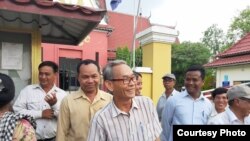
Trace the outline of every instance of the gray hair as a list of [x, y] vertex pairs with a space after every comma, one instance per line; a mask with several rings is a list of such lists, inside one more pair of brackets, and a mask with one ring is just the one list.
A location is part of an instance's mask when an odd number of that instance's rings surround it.
[[123, 64], [127, 64], [126, 65], [128, 64], [123, 60], [113, 60], [115, 61], [111, 61], [104, 67], [103, 72], [103, 76], [104, 82], [105, 80], [109, 80], [113, 79], [113, 67], [116, 66]]

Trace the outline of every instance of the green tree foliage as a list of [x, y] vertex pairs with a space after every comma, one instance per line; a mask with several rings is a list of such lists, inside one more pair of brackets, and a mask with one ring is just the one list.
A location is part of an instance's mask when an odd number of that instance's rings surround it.
[[[116, 51], [116, 59], [118, 59], [126, 61], [128, 65], [129, 64], [131, 67], [132, 63], [132, 58], [131, 60], [132, 52], [128, 49], [127, 45], [126, 47], [118, 47]], [[136, 49], [135, 52], [135, 66], [142, 66], [142, 51], [141, 47], [140, 47]]]
[[177, 77], [176, 88], [179, 89], [184, 85], [184, 81], [185, 71], [192, 65], [196, 64], [200, 64], [202, 65], [208, 63], [209, 57], [210, 57], [210, 53], [209, 49], [202, 44], [200, 43], [182, 42], [184, 43], [178, 44], [173, 44], [172, 49], [172, 74], [173, 72], [176, 76]]
[[137, 67], [141, 67], [142, 65], [142, 49], [143, 48], [139, 47], [135, 50], [135, 66]]
[[232, 43], [243, 37], [245, 35], [250, 32], [250, 7], [248, 6], [247, 8], [240, 12], [240, 14], [238, 16], [234, 17], [232, 24], [231, 24], [227, 34], [228, 40]]
[[210, 26], [204, 33], [202, 40], [202, 42], [205, 46], [205, 47], [209, 48], [212, 54], [212, 57], [215, 57], [221, 50], [225, 45], [226, 43], [225, 36], [222, 29], [219, 29], [215, 23], [214, 25]]
[[118, 47], [116, 51], [116, 59], [123, 60], [127, 62], [127, 64], [130, 64], [131, 60], [131, 55], [129, 50], [127, 46], [125, 47]]
[[203, 88], [203, 90], [207, 90], [210, 89], [215, 88], [216, 84], [215, 70], [213, 69], [206, 69], [206, 73], [205, 82]]

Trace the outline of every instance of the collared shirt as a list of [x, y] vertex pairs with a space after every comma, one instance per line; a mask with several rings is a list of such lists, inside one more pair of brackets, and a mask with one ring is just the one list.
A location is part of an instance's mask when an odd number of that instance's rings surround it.
[[[157, 105], [157, 110], [159, 121], [161, 121], [162, 111], [165, 105], [168, 98], [168, 96], [167, 98], [165, 92], [163, 92], [163, 93], [159, 99]], [[172, 96], [176, 94], [179, 94], [180, 92], [174, 89], [171, 94], [170, 96]]]
[[110, 103], [96, 114], [93, 119], [91, 123], [90, 131], [88, 137], [88, 141], [153, 141], [158, 138], [162, 130], [158, 119], [156, 109], [151, 99], [143, 96], [137, 96], [132, 99], [132, 106], [129, 113], [124, 112], [117, 108], [113, 101]]
[[[59, 111], [61, 100], [67, 95], [66, 92], [59, 88], [54, 85], [52, 89], [48, 92], [48, 94], [54, 92], [56, 93], [57, 101], [56, 105], [51, 106], [44, 100], [46, 93], [41, 87], [39, 84], [33, 84], [35, 85], [30, 85], [25, 87], [20, 93], [13, 106], [14, 112], [30, 115], [34, 117], [36, 121], [37, 125], [36, 132], [37, 139], [42, 139], [51, 138], [56, 136], [57, 122], [57, 118]], [[53, 109], [56, 117], [52, 119], [43, 119], [42, 116], [42, 111], [46, 109]]]
[[205, 97], [202, 95], [198, 98], [194, 100], [187, 92], [188, 91], [184, 91], [180, 93], [180, 94], [169, 97], [163, 111], [162, 116], [162, 123], [163, 131], [161, 137], [161, 141], [173, 141], [173, 130], [172, 126], [174, 125], [187, 124], [206, 124], [209, 116], [211, 113], [212, 109], [212, 105], [210, 101]]
[[[213, 106], [212, 111], [209, 118], [215, 117], [215, 116], [219, 114], [215, 108], [215, 105], [212, 101], [212, 106], [213, 104], [212, 108]], [[225, 108], [226, 110], [228, 108], [228, 104]]]
[[219, 125], [224, 124], [238, 124], [236, 125], [243, 124], [250, 124], [249, 116], [244, 119], [244, 122], [240, 121], [236, 116], [231, 110], [230, 108], [225, 108], [227, 109], [223, 112], [215, 116], [210, 119], [209, 119], [207, 124]]
[[112, 95], [100, 90], [98, 90], [98, 92], [94, 99], [95, 100], [91, 103], [89, 99], [82, 90], [80, 87], [79, 90], [75, 92], [70, 94], [66, 97], [63, 100], [61, 106], [59, 115], [57, 133], [56, 140], [59, 141], [86, 141], [88, 133], [89, 127], [89, 123], [92, 118], [96, 112], [106, 105], [111, 101], [113, 96]]

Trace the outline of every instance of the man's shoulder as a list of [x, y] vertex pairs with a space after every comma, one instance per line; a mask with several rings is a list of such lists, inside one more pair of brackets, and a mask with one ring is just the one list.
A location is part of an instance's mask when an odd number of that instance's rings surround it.
[[136, 96], [135, 95], [134, 100], [138, 101], [142, 101], [147, 102], [148, 101], [152, 101], [152, 99], [150, 97], [146, 96]]
[[111, 94], [106, 92], [102, 90], [99, 90], [100, 95], [104, 98], [108, 99], [112, 99], [113, 98], [113, 94], [112, 96]]
[[30, 84], [32, 85], [28, 85], [23, 88], [23, 90], [26, 89], [31, 89], [38, 88], [40, 86], [37, 84]]
[[39, 85], [37, 84], [33, 84], [25, 86], [22, 90], [21, 88], [21, 92], [24, 91], [26, 91], [23, 93], [27, 94], [27, 93], [32, 91], [35, 90], [37, 89], [35, 88], [39, 88]]
[[98, 110], [94, 116], [97, 121], [99, 118], [103, 118], [102, 117], [107, 115], [108, 114], [113, 113], [109, 111], [112, 109], [112, 102], [109, 102], [109, 103], [99, 110]]
[[208, 124], [225, 124], [225, 123], [228, 119], [228, 117], [225, 111], [223, 112], [218, 114], [212, 117], [210, 117], [209, 121], [208, 119]]
[[150, 97], [144, 96], [135, 96], [133, 99], [137, 104], [142, 106], [142, 105], [146, 106], [144, 105], [151, 106], [149, 105], [153, 106], [154, 105], [152, 99]]

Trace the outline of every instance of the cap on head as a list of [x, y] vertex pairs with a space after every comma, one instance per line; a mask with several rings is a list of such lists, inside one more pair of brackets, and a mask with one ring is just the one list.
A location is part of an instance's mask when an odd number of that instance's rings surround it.
[[0, 73], [0, 104], [1, 106], [7, 104], [12, 100], [13, 100], [13, 99], [15, 95], [15, 89], [13, 80], [7, 75], [5, 74]]
[[176, 80], [176, 78], [174, 74], [166, 73], [168, 74], [166, 74], [161, 78], [163, 79], [167, 78], [171, 78], [175, 80]]
[[246, 86], [233, 86], [233, 87], [229, 89], [227, 93], [228, 95], [228, 99], [229, 101], [235, 99], [235, 98], [239, 98], [243, 97], [249, 99], [250, 99], [250, 88]]

